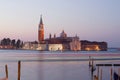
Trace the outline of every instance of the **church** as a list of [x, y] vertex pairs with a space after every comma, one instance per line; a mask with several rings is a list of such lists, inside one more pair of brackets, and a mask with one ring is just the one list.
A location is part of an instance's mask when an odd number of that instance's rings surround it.
[[106, 51], [107, 49], [107, 43], [105, 42], [98, 42], [94, 41], [92, 42], [85, 40], [80, 40], [78, 36], [76, 35], [73, 37], [68, 37], [66, 32], [63, 30], [58, 37], [57, 37], [54, 33], [53, 38], [51, 34], [49, 34], [49, 37], [45, 39], [44, 36], [45, 32], [44, 30], [44, 26], [42, 18], [42, 17], [41, 15], [40, 20], [38, 27], [38, 41], [30, 42], [25, 42], [23, 48], [23, 49], [34, 50], [49, 51], [81, 51], [79, 50], [88, 51], [99, 51], [97, 50], [102, 51]]
[[39, 50], [55, 51], [60, 50], [60, 51], [67, 50], [75, 50], [76, 51], [81, 50], [81, 46], [80, 41], [78, 36], [71, 37], [67, 37], [67, 35], [64, 30], [61, 32], [59, 37], [55, 37], [57, 36], [55, 34], [52, 38], [52, 36], [50, 33], [49, 38], [45, 39], [44, 38], [44, 26], [42, 18], [42, 17], [41, 15], [39, 24], [38, 29], [38, 41], [36, 42], [25, 42], [23, 48], [24, 49]]

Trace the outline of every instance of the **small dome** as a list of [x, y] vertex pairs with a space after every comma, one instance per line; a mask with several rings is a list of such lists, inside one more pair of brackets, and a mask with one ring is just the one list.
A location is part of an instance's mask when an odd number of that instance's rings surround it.
[[64, 31], [64, 29], [60, 35], [60, 37], [65, 38], [67, 37], [67, 35]]

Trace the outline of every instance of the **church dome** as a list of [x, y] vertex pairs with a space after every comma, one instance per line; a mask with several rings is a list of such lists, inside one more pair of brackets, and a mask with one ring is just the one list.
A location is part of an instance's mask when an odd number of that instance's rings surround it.
[[64, 29], [60, 35], [60, 37], [65, 38], [67, 37], [67, 35], [64, 31]]

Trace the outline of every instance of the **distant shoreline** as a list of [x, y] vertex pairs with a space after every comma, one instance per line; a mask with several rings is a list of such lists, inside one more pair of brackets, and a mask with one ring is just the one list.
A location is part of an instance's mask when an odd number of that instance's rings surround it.
[[[38, 50], [26, 49], [21, 49], [11, 48], [13, 49], [9, 48], [0, 48], [0, 50], [24, 50], [37, 51], [49, 51], [47, 50]], [[115, 49], [113, 50], [117, 50], [120, 51], [120, 48], [116, 48], [112, 47], [114, 48], [107, 48], [107, 51]], [[62, 50], [65, 51], [72, 51], [73, 53], [73, 50]], [[86, 51], [88, 50], [77, 50], [80, 51]], [[93, 51], [97, 51], [95, 50], [90, 50]], [[56, 50], [59, 51], [61, 50]], [[53, 52], [55, 52], [54, 50]], [[51, 52], [51, 51], [50, 50], [50, 52]], [[76, 50], [76, 52], [77, 52], [77, 51]], [[88, 51], [88, 52], [89, 52], [90, 51]]]

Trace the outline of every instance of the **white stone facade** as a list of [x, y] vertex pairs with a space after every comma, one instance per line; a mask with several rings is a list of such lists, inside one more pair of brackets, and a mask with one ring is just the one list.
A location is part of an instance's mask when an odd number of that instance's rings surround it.
[[81, 50], [81, 44], [78, 37], [73, 37], [72, 41], [70, 43], [70, 50], [77, 51]]
[[49, 44], [49, 49], [47, 50], [52, 51], [62, 51], [63, 49], [63, 45], [61, 44]]
[[62, 51], [63, 49], [63, 45], [61, 44], [36, 44], [29, 42], [25, 42], [23, 46], [23, 49], [30, 50], [39, 50], [43, 51], [43, 50], [56, 51], [60, 51], [58, 50]]

